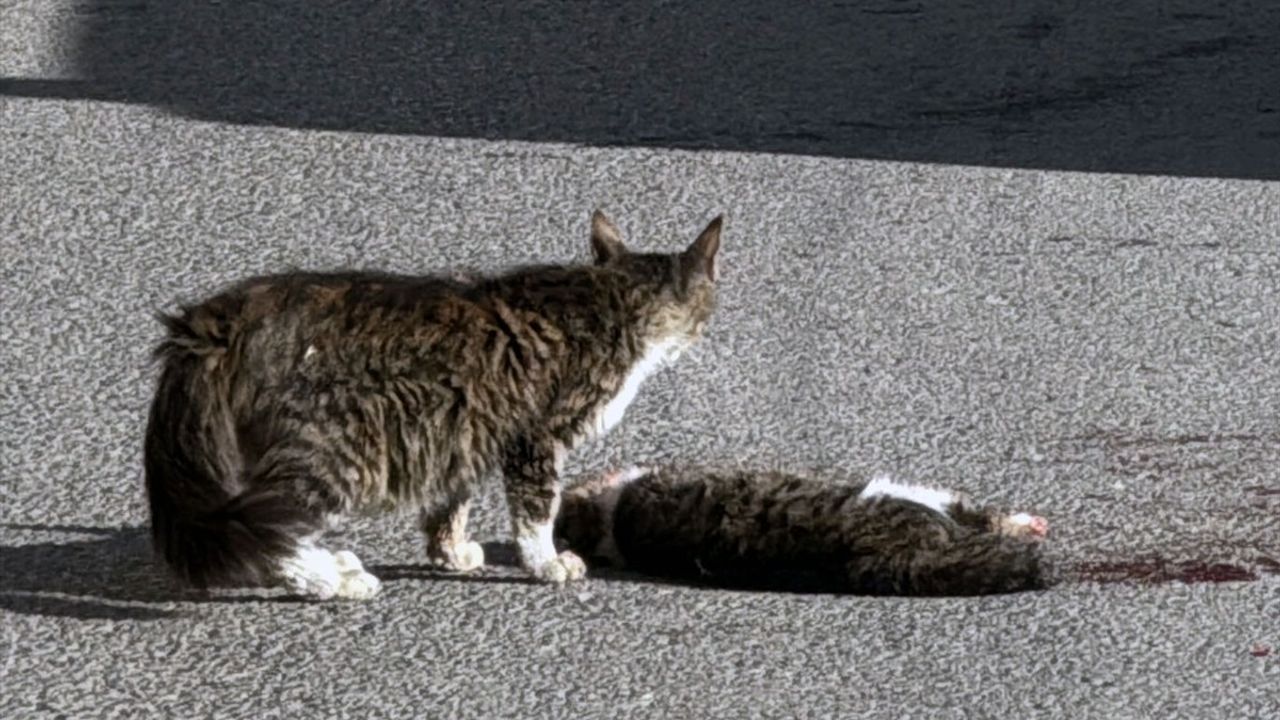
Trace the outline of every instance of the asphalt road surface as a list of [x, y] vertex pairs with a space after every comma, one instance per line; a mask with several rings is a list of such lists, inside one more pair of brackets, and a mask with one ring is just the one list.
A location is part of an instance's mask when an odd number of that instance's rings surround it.
[[[912, 3], [883, 0], [797, 6], [762, 2], [640, 3], [2, 0], [0, 21], [0, 718], [469, 717], [1262, 718], [1280, 715], [1280, 135], [1280, 8], [1265, 2]], [[1073, 574], [1047, 592], [983, 599], [918, 600], [728, 592], [605, 574], [562, 589], [525, 583], [512, 566], [502, 497], [491, 491], [473, 518], [495, 566], [468, 578], [432, 573], [408, 517], [356, 521], [334, 545], [353, 548], [386, 581], [383, 595], [368, 603], [307, 604], [252, 589], [197, 599], [167, 585], [150, 563], [140, 471], [141, 433], [155, 375], [147, 354], [160, 329], [151, 314], [250, 272], [352, 266], [408, 271], [586, 259], [588, 214], [606, 209], [636, 247], [682, 247], [715, 214], [725, 212], [721, 307], [704, 344], [648, 384], [618, 430], [574, 455], [571, 471], [662, 460], [879, 472], [960, 489], [1050, 518], [1050, 555]]]

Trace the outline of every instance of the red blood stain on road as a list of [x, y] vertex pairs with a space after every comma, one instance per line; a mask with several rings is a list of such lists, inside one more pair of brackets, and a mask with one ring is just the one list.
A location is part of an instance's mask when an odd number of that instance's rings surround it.
[[1201, 561], [1171, 562], [1161, 559], [1096, 562], [1082, 563], [1076, 566], [1076, 572], [1081, 579], [1088, 582], [1105, 583], [1133, 582], [1147, 584], [1158, 584], [1179, 581], [1187, 584], [1254, 581], [1258, 579], [1257, 573], [1245, 567], [1229, 563], [1209, 563]]
[[1255, 558], [1255, 563], [1265, 570], [1267, 572], [1271, 574], [1280, 574], [1280, 561], [1270, 558], [1265, 557]]

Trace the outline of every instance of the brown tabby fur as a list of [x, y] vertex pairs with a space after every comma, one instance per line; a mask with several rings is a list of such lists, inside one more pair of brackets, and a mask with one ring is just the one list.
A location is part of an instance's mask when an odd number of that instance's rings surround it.
[[[567, 553], [556, 556], [549, 534], [560, 496], [559, 469], [565, 453], [605, 427], [603, 408], [622, 392], [628, 375], [655, 346], [669, 347], [668, 361], [701, 335], [714, 306], [715, 260], [721, 225], [719, 217], [683, 252], [669, 254], [629, 253], [612, 223], [597, 211], [592, 220], [593, 264], [520, 268], [500, 275], [461, 280], [361, 272], [281, 275], [249, 279], [163, 320], [169, 334], [156, 352], [164, 367], [150, 416], [145, 447], [146, 482], [156, 548], [176, 575], [195, 585], [291, 582], [281, 563], [312, 544], [332, 518], [371, 508], [418, 508], [431, 558], [466, 569], [483, 560], [456, 554], [468, 545], [465, 527], [472, 489], [490, 470], [502, 471], [522, 561], [539, 578], [560, 581], [582, 575], [582, 561]], [[341, 589], [301, 580], [294, 589], [329, 598]]]
[[905, 595], [975, 595], [1037, 589], [1048, 584], [1034, 532], [994, 507], [976, 507], [956, 493], [944, 513], [923, 504], [892, 496], [859, 497], [867, 484], [833, 483], [772, 471], [720, 471], [694, 467], [635, 468], [629, 477], [615, 473], [576, 484], [567, 490], [557, 522], [557, 540], [586, 558], [610, 562], [639, 572], [723, 586], [794, 591]]

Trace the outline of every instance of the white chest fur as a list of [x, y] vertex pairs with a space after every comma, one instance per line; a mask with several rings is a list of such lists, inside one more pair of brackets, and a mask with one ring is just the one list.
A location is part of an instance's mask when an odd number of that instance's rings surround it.
[[628, 407], [634, 400], [643, 381], [678, 355], [677, 345], [672, 341], [665, 341], [648, 346], [639, 360], [633, 364], [617, 394], [612, 398], [599, 410], [593, 423], [592, 431], [595, 436], [601, 436], [607, 433], [621, 421]]

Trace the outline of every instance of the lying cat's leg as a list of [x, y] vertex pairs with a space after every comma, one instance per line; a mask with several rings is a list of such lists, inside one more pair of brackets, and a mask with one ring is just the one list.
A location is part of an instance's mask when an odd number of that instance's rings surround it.
[[1026, 513], [1009, 513], [1002, 509], [994, 506], [978, 506], [964, 493], [955, 493], [955, 500], [947, 509], [948, 514], [959, 524], [977, 531], [994, 533], [1014, 537], [1039, 539], [1047, 536], [1048, 526], [1046, 518]]
[[424, 507], [420, 512], [419, 525], [426, 539], [428, 558], [432, 563], [449, 570], [466, 572], [484, 566], [484, 552], [480, 544], [469, 539], [466, 528], [471, 502], [470, 496]]
[[1048, 523], [1046, 519], [1040, 516], [1022, 512], [1009, 515], [1003, 515], [997, 522], [997, 532], [1014, 537], [1024, 537], [1039, 539], [1047, 536], [1048, 528]]
[[1022, 512], [1011, 514], [994, 506], [978, 507], [959, 503], [950, 510], [950, 516], [960, 524], [977, 531], [1033, 539], [1041, 539], [1047, 535], [1048, 523], [1044, 517]]
[[513, 529], [522, 565], [535, 577], [544, 581], [560, 583], [581, 578], [585, 575], [585, 564], [579, 556], [570, 551], [557, 552], [553, 540], [554, 521], [559, 508], [561, 491], [558, 468], [559, 446], [551, 439], [541, 440], [520, 439], [509, 448], [504, 463], [504, 473]]
[[928, 546], [918, 544], [907, 538], [896, 538], [876, 551], [859, 554], [848, 565], [850, 590], [865, 593], [937, 596], [966, 596], [1039, 589], [1049, 585], [1048, 573], [1039, 553], [1039, 545], [992, 533], [974, 533], [955, 538], [953, 542]]

